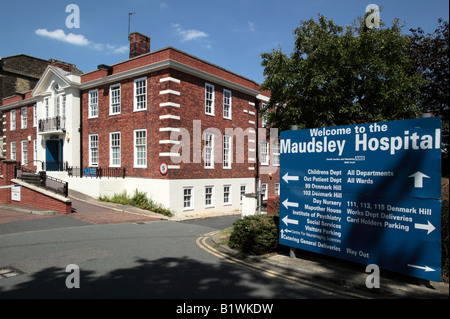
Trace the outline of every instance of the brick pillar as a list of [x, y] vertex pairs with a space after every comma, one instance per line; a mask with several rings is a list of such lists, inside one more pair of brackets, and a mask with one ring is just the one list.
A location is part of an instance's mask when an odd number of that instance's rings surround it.
[[[1, 182], [2, 186], [4, 186], [11, 185], [11, 181], [14, 177], [14, 170], [15, 166], [18, 162], [14, 160], [3, 160], [1, 163], [2, 167], [3, 179]], [[11, 189], [9, 188], [2, 188], [4, 189], [0, 189], [0, 201], [4, 204], [10, 204], [11, 202]]]

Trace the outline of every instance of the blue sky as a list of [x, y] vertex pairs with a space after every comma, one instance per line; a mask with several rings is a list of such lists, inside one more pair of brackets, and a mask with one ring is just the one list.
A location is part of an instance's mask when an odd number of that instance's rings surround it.
[[[299, 26], [301, 20], [316, 19], [319, 12], [342, 26], [350, 25], [357, 16], [363, 16], [367, 4], [375, 4], [382, 8], [381, 19], [389, 26], [396, 17], [405, 23], [404, 32], [409, 33], [408, 29], [421, 27], [427, 32], [433, 32], [438, 25], [438, 18], [449, 19], [449, 0], [410, 1], [398, 0], [383, 1], [379, 0], [360, 1], [354, 0], [222, 0], [129, 0], [125, 1], [113, 0], [38, 0], [0, 0], [0, 58], [21, 53], [45, 59], [53, 58], [73, 63], [84, 72], [92, 71], [100, 64], [113, 64], [128, 59], [128, 12], [136, 12], [131, 21], [131, 32], [136, 31], [151, 37], [151, 50], [155, 50], [168, 46], [172, 46], [260, 83], [264, 81], [260, 54], [281, 47], [285, 53], [291, 53], [294, 41], [293, 30]], [[67, 28], [66, 19], [72, 12], [65, 12], [68, 4], [77, 4], [80, 11], [80, 28]]]

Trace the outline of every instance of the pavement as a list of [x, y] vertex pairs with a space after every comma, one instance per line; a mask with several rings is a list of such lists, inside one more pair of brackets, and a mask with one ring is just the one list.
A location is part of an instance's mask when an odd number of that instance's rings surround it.
[[[372, 293], [379, 298], [390, 298], [449, 299], [449, 284], [441, 282], [432, 282], [380, 270], [380, 288], [367, 288], [365, 283], [370, 271], [366, 273], [364, 265], [357, 264], [303, 251], [295, 250], [296, 258], [289, 257], [292, 253], [286, 250], [262, 256], [244, 255], [249, 259], [265, 264], [270, 267], [276, 267], [298, 278], [313, 279], [328, 281], [349, 288], [359, 289], [363, 291]], [[211, 214], [194, 214], [178, 217], [171, 217], [130, 206], [104, 202], [77, 192], [70, 191], [69, 196], [72, 201], [73, 211], [70, 217], [93, 224], [139, 222], [162, 220], [181, 221], [183, 220], [228, 215], [219, 213]], [[54, 217], [57, 213], [53, 211], [39, 208], [27, 207], [14, 204], [6, 205], [0, 203], [0, 223], [10, 222], [40, 218]], [[235, 255], [243, 255], [223, 244], [221, 248]], [[211, 239], [217, 243], [221, 241], [219, 232]], [[18, 212], [23, 214], [13, 214]]]

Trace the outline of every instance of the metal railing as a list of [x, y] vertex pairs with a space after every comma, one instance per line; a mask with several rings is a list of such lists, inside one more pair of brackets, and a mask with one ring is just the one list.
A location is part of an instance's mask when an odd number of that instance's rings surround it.
[[56, 117], [44, 119], [40, 119], [38, 125], [39, 132], [47, 132], [61, 130], [65, 129], [65, 119], [60, 116], [56, 116]]
[[68, 182], [63, 181], [61, 180], [47, 175], [45, 171], [41, 171], [37, 173], [19, 165], [15, 167], [15, 178], [20, 179], [31, 184], [50, 190], [65, 197], [69, 196], [68, 195]]
[[87, 168], [73, 167], [69, 167], [64, 171], [67, 171], [69, 176], [74, 177], [84, 177], [107, 178], [126, 178], [126, 169], [122, 167], [101, 167]]

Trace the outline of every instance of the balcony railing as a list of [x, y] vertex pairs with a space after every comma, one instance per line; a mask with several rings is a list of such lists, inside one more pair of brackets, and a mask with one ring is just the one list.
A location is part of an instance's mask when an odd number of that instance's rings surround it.
[[56, 131], [65, 129], [65, 119], [60, 116], [56, 116], [56, 117], [44, 119], [39, 120], [39, 123], [38, 128], [40, 133], [47, 132]]

